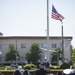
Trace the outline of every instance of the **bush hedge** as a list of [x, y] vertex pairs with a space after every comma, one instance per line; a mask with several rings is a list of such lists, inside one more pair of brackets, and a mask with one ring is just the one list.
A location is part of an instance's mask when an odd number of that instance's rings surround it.
[[24, 69], [32, 70], [31, 69], [31, 67], [29, 66], [25, 66]]
[[31, 70], [31, 68], [35, 68], [36, 66], [33, 64], [27, 64], [24, 66], [24, 70], [25, 69]]
[[60, 66], [50, 66], [50, 69], [60, 69]]
[[66, 69], [70, 68], [70, 64], [66, 62], [64, 62], [60, 65], [60, 69]]

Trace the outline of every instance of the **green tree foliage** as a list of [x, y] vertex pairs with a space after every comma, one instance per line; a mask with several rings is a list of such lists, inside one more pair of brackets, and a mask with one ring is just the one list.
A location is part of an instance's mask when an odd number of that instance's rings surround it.
[[[11, 61], [12, 64], [13, 60], [16, 60], [16, 49], [15, 49], [13, 44], [11, 44], [10, 43], [9, 48], [7, 51], [5, 60], [7, 61]], [[17, 52], [17, 56], [19, 56], [18, 50]]]
[[39, 47], [39, 44], [35, 43], [33, 43], [30, 48], [30, 51], [26, 54], [26, 58], [28, 62], [32, 61], [34, 63], [38, 61], [38, 59], [40, 59], [42, 55], [42, 52]]
[[58, 47], [55, 51], [55, 52], [52, 53], [52, 57], [51, 62], [53, 63], [57, 63], [57, 58], [59, 60], [63, 59], [60, 57], [60, 55], [62, 52]]
[[71, 50], [71, 59], [74, 63], [75, 62], [75, 48]]

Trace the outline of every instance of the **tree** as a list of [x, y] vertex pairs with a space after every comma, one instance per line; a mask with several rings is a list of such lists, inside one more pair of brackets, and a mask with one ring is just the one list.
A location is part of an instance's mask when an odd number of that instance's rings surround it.
[[41, 59], [42, 54], [40, 53], [42, 53], [41, 49], [40, 49], [38, 44], [37, 43], [33, 43], [30, 48], [30, 51], [26, 54], [26, 58], [28, 62], [29, 62], [33, 61], [31, 62], [35, 63], [40, 59]]
[[55, 65], [58, 61], [59, 60], [63, 59], [60, 57], [60, 54], [63, 52], [59, 49], [61, 48], [57, 48], [52, 54], [52, 60], [51, 58], [52, 65], [54, 63]]
[[71, 59], [74, 63], [75, 62], [75, 48], [71, 50]]
[[[9, 47], [8, 51], [7, 51], [5, 60], [7, 61], [11, 61], [12, 64], [13, 60], [16, 60], [16, 49], [15, 49], [13, 44], [10, 44]], [[18, 50], [17, 52], [17, 56], [19, 56]]]

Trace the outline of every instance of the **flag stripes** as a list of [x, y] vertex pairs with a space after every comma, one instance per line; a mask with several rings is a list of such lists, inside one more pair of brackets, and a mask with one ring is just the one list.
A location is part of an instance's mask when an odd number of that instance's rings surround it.
[[60, 15], [52, 4], [52, 13], [51, 18], [55, 19], [56, 20], [60, 20], [62, 23], [62, 21], [64, 18], [61, 14]]

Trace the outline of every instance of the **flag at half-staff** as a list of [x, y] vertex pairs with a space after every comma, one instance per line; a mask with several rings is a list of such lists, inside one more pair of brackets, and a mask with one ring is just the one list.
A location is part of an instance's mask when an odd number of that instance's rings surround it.
[[54, 20], [58, 20], [62, 22], [62, 21], [64, 18], [61, 14], [60, 15], [52, 4], [52, 11], [51, 18], [56, 19]]

